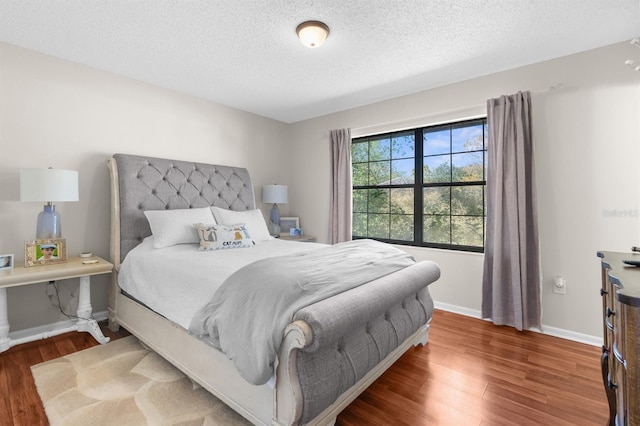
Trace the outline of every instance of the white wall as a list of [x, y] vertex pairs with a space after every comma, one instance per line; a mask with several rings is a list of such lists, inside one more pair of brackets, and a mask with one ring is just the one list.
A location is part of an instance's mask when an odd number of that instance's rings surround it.
[[[282, 123], [187, 96], [6, 44], [0, 43], [0, 254], [14, 253], [17, 264], [24, 261], [24, 241], [35, 238], [36, 217], [42, 209], [41, 203], [19, 203], [19, 169], [49, 167], [78, 170], [80, 178], [80, 201], [76, 203], [58, 203], [56, 208], [62, 215], [62, 233], [67, 242], [69, 256], [89, 249], [103, 258], [109, 258], [109, 193], [107, 159], [114, 153], [127, 153], [247, 167], [252, 174], [258, 204], [266, 213], [269, 207], [260, 204], [262, 184], [290, 181], [287, 156], [288, 126]], [[44, 284], [36, 284], [8, 290], [9, 319], [12, 331], [65, 320], [49, 303]], [[108, 276], [92, 277], [92, 302], [95, 313], [106, 310]], [[70, 292], [77, 293], [77, 279], [62, 283], [66, 301]]]
[[[640, 73], [629, 70], [623, 62], [638, 52], [628, 42], [612, 46], [483, 77], [293, 124], [293, 175], [297, 179], [291, 190], [290, 211], [301, 217], [301, 225], [307, 234], [315, 234], [326, 242], [328, 232], [329, 168], [330, 161], [328, 130], [351, 127], [355, 136], [469, 117], [483, 111], [487, 99], [523, 90], [540, 91], [562, 82], [564, 90], [533, 94], [533, 131], [538, 189], [538, 206], [543, 278], [543, 323], [548, 332], [566, 331], [586, 340], [596, 340], [602, 337], [599, 260], [595, 255], [598, 250], [628, 251], [632, 245], [640, 245], [640, 179], [637, 174], [640, 162]], [[481, 308], [482, 255], [418, 248], [408, 248], [417, 258], [437, 260], [442, 270], [442, 278], [430, 287], [434, 298], [441, 305], [451, 305], [462, 311], [478, 314]], [[558, 295], [551, 292], [552, 280], [555, 275], [565, 276], [567, 283], [567, 295]], [[614, 212], [631, 214], [623, 217], [613, 216]]]

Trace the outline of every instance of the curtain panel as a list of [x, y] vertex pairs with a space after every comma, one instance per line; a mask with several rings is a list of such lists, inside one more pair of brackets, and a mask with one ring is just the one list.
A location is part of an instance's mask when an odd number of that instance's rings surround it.
[[352, 181], [351, 158], [351, 133], [350, 129], [339, 129], [330, 131], [331, 159], [331, 180], [330, 203], [329, 244], [335, 244], [341, 242], [352, 240]]
[[519, 92], [513, 95], [487, 100], [487, 117], [489, 138], [488, 147], [488, 168], [486, 192], [487, 202], [487, 215], [483, 279], [482, 316], [490, 319], [497, 325], [512, 325], [519, 330], [535, 327], [541, 329], [541, 301], [539, 248], [531, 123], [531, 98], [529, 92]]

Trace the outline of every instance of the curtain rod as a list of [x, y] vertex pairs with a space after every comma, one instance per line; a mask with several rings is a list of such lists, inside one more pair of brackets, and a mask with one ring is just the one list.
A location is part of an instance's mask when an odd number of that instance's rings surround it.
[[[399, 121], [395, 121], [355, 128], [350, 129], [353, 132], [362, 132], [367, 130], [387, 126], [398, 126], [400, 127], [405, 124], [421, 120], [429, 119], [434, 117], [446, 115], [454, 113], [463, 112], [467, 110], [473, 110], [485, 106], [486, 102], [448, 110], [435, 112], [431, 114], [407, 119]], [[563, 90], [565, 88], [564, 84], [560, 82], [552, 85], [546, 88], [529, 91], [533, 95]], [[331, 131], [325, 131], [322, 135], [328, 136]]]

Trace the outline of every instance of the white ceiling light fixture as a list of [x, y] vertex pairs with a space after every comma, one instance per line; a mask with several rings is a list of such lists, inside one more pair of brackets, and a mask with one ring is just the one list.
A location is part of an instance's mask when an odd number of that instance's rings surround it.
[[305, 21], [297, 26], [296, 32], [301, 41], [306, 47], [313, 48], [321, 46], [329, 35], [329, 27], [321, 21]]

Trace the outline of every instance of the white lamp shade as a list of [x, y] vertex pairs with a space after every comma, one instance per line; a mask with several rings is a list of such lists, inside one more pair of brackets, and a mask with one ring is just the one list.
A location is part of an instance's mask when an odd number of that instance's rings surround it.
[[70, 170], [50, 169], [21, 169], [20, 174], [20, 197], [21, 201], [39, 201], [46, 202], [69, 201], [79, 201], [78, 178], [78, 172]]
[[287, 185], [264, 185], [263, 188], [263, 203], [272, 204], [287, 204]]
[[297, 34], [301, 41], [306, 47], [313, 48], [321, 46], [326, 39], [329, 33], [329, 29], [326, 24], [318, 21], [307, 21], [299, 25], [296, 30]]

